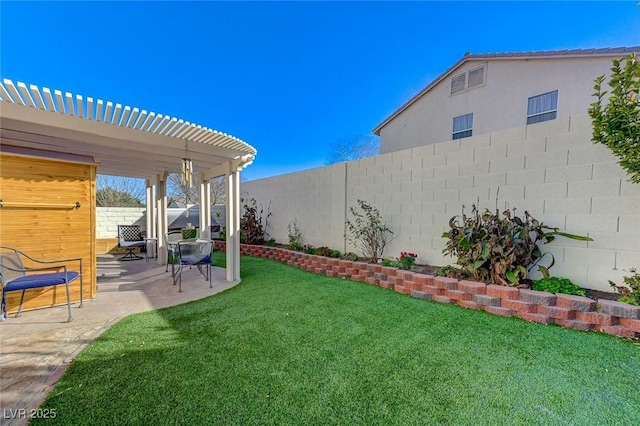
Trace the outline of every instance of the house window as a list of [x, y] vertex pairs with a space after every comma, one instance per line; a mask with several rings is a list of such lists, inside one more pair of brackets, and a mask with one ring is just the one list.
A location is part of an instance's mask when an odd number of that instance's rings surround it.
[[472, 136], [473, 120], [473, 113], [466, 114], [453, 118], [453, 128], [452, 139], [454, 140], [468, 137]]
[[528, 98], [527, 115], [527, 125], [555, 119], [557, 118], [558, 90], [550, 92]]

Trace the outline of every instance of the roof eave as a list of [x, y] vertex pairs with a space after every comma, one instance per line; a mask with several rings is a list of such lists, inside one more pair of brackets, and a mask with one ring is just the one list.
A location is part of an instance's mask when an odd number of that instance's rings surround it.
[[375, 135], [380, 136], [381, 129], [410, 106], [444, 79], [464, 63], [469, 60], [469, 54], [464, 56], [436, 78], [424, 88], [411, 98], [404, 104], [385, 119], [372, 130]]

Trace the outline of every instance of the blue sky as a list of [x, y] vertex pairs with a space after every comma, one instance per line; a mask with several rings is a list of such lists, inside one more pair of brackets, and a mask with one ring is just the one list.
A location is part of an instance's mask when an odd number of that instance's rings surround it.
[[324, 165], [332, 143], [358, 135], [369, 134], [376, 125], [467, 52], [478, 53], [632, 46], [640, 44], [640, 8], [635, 1], [617, 2], [209, 2], [0, 2], [0, 77], [125, 104], [177, 117], [236, 136], [258, 148], [257, 160], [242, 174], [250, 180]]

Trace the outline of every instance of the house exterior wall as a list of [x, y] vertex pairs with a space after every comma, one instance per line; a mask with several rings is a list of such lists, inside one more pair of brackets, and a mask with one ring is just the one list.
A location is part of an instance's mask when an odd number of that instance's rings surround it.
[[[530, 59], [506, 59], [483, 61], [468, 61], [380, 129], [380, 152], [385, 153], [452, 140], [452, 122], [454, 117], [470, 113], [474, 113], [473, 136], [526, 125], [527, 105], [528, 98], [558, 89], [558, 119], [587, 113], [589, 106], [594, 100], [593, 95], [594, 79], [603, 74], [610, 75], [612, 57], [596, 57], [548, 59], [535, 57]], [[451, 77], [478, 67], [486, 64], [485, 85], [451, 95]]]
[[487, 133], [460, 140], [442, 142], [394, 152], [357, 161], [242, 183], [241, 192], [264, 206], [271, 204], [270, 233], [278, 242], [288, 244], [287, 225], [296, 218], [305, 243], [347, 251], [356, 251], [343, 238], [348, 206], [356, 206], [356, 199], [363, 199], [378, 208], [396, 236], [386, 251], [384, 256], [397, 257], [402, 250], [418, 253], [418, 263], [440, 266], [454, 263], [455, 259], [442, 255], [445, 241], [441, 236], [448, 228], [449, 219], [465, 210], [469, 214], [472, 203], [479, 203], [480, 209], [515, 208], [520, 217], [526, 209], [535, 218], [550, 226], [572, 233], [592, 236], [594, 242], [580, 242], [560, 237], [542, 248], [555, 256], [555, 265], [551, 270], [552, 275], [566, 277], [586, 288], [610, 291], [609, 278], [619, 283], [630, 267], [640, 267], [640, 185], [629, 184], [625, 173], [607, 147], [591, 143], [591, 123], [587, 114]]
[[[95, 189], [96, 165], [65, 162], [46, 158], [26, 157], [0, 153], [0, 198], [4, 202], [0, 212], [0, 240], [2, 245], [16, 248], [39, 260], [53, 260], [75, 258], [83, 258], [83, 296], [85, 300], [95, 297], [96, 287], [95, 206]], [[66, 292], [59, 286], [26, 290], [23, 310], [66, 304]], [[16, 312], [22, 292], [8, 292], [7, 297], [8, 312]], [[80, 301], [80, 280], [76, 280], [70, 286], [71, 301]], [[63, 206], [71, 206], [78, 201], [82, 206], [78, 209]], [[78, 262], [69, 265], [72, 269], [79, 270]], [[14, 207], [11, 203], [23, 203], [23, 207]], [[27, 264], [28, 268], [42, 265]]]

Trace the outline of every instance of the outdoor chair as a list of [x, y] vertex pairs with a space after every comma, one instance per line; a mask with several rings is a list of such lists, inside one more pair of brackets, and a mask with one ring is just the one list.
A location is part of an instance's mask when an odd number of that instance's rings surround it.
[[143, 259], [143, 257], [137, 255], [132, 251], [136, 248], [146, 247], [146, 241], [141, 232], [139, 225], [118, 225], [118, 235], [119, 247], [127, 250], [127, 253], [118, 259], [127, 261]]
[[[2, 296], [0, 320], [4, 321], [7, 317], [6, 294], [11, 291], [22, 291], [19, 307], [15, 316], [20, 318], [26, 290], [59, 285], [65, 284], [66, 289], [68, 312], [68, 322], [72, 321], [71, 305], [69, 284], [80, 277], [80, 307], [83, 307], [82, 258], [64, 259], [48, 261], [36, 259], [15, 248], [0, 245], [0, 282], [2, 289]], [[70, 270], [68, 266], [69, 262], [79, 262], [79, 271]], [[48, 266], [25, 267], [24, 262], [28, 258], [29, 264], [44, 265]]]
[[177, 280], [179, 284], [179, 290], [181, 293], [181, 282], [182, 274], [186, 266], [197, 266], [199, 271], [209, 282], [210, 288], [212, 288], [211, 275], [211, 266], [214, 242], [211, 240], [200, 239], [193, 241], [182, 241], [177, 244], [178, 256], [179, 260], [177, 270], [174, 275], [174, 286]]
[[178, 242], [182, 241], [182, 234], [180, 230], [170, 231], [165, 235], [165, 242], [167, 250], [167, 262], [165, 272], [167, 272], [170, 262], [172, 269], [172, 277], [176, 276], [175, 275], [174, 265], [178, 263], [178, 251], [177, 246]]

